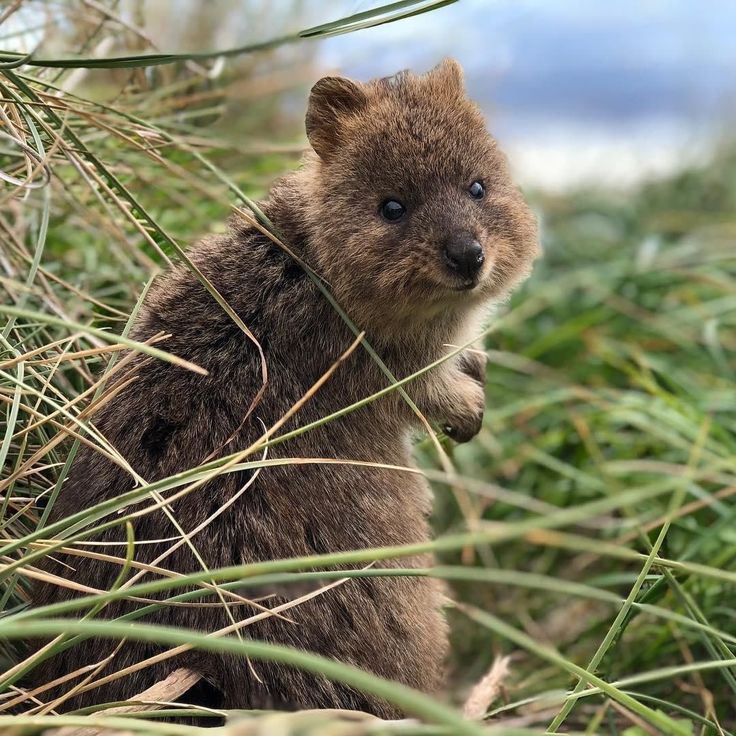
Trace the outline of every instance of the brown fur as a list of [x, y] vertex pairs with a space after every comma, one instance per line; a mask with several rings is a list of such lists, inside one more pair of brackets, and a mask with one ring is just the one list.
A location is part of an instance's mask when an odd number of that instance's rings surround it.
[[[437, 359], [452, 345], [469, 338], [484, 304], [502, 296], [526, 275], [538, 250], [533, 216], [510, 181], [502, 154], [486, 131], [481, 113], [464, 95], [459, 65], [448, 60], [424, 77], [406, 73], [361, 85], [342, 78], [324, 78], [313, 88], [305, 124], [316, 155], [307, 156], [303, 168], [279, 181], [262, 207], [291, 247], [328, 281], [335, 296], [397, 377], [402, 377]], [[255, 334], [265, 351], [269, 372], [268, 389], [249, 420], [240, 425], [262, 381], [259, 352], [184, 267], [176, 267], [155, 283], [133, 333], [140, 341], [160, 332], [172, 334], [163, 347], [208, 369], [207, 377], [158, 361], [134, 358], [136, 379], [97, 414], [96, 426], [147, 482], [194, 467], [234, 435], [225, 452], [245, 448], [294, 404], [348, 347], [353, 336], [302, 269], [257, 230], [235, 223], [228, 234], [203, 240], [189, 252], [192, 259]], [[427, 484], [416, 476], [385, 469], [327, 464], [265, 468], [244, 495], [193, 540], [210, 569], [259, 560], [427, 541], [430, 502]], [[247, 636], [309, 649], [433, 694], [441, 688], [447, 629], [440, 612], [441, 592], [433, 580], [404, 578], [353, 580], [287, 613], [296, 624], [271, 617], [246, 629]], [[254, 662], [259, 682], [246, 661], [192, 652], [73, 698], [65, 707], [129, 698], [179, 666], [194, 666], [222, 695], [223, 708], [357, 708], [390, 718], [399, 715], [393, 706], [323, 678], [275, 664]], [[269, 457], [349, 458], [403, 466], [411, 464], [410, 437], [417, 420], [396, 393], [274, 448]], [[450, 361], [406, 387], [425, 415], [465, 441], [478, 431], [484, 407], [484, 362], [471, 355]], [[96, 453], [82, 448], [52, 515], [56, 519], [129, 490], [135, 485], [128, 474]], [[385, 387], [387, 379], [360, 347], [284, 430], [311, 422]], [[244, 472], [220, 476], [175, 505], [175, 514], [185, 531], [193, 528], [235, 494], [249, 478]], [[456, 232], [469, 232], [482, 244], [486, 258], [477, 287], [462, 291], [441, 257], [442, 243]], [[144, 620], [211, 632], [230, 623], [220, 608], [165, 607]], [[112, 642], [85, 642], [42, 664], [37, 675], [44, 682], [97, 660], [114, 648]], [[48, 560], [47, 570], [102, 589], [110, 587], [120, 569], [114, 564], [65, 556], [74, 571]], [[160, 511], [136, 520], [135, 540], [167, 538], [178, 533]], [[125, 644], [103, 675], [158, 652], [150, 644]], [[384, 222], [377, 211], [385, 197], [400, 198], [409, 209], [400, 223]], [[163, 565], [182, 572], [201, 569], [189, 550], [182, 546]], [[65, 588], [43, 585], [36, 588], [37, 605], [65, 599], [72, 594]], [[169, 546], [165, 543], [137, 547], [137, 559], [147, 562]], [[487, 196], [477, 202], [467, 194], [468, 185], [483, 178]], [[110, 617], [131, 610], [135, 603], [114, 603], [101, 614]], [[387, 566], [424, 566], [429, 559], [415, 558], [381, 563]], [[251, 607], [235, 607], [236, 620], [257, 612]], [[289, 589], [267, 605], [294, 597]], [[122, 540], [119, 529], [103, 539]], [[123, 555], [123, 546], [101, 550]]]

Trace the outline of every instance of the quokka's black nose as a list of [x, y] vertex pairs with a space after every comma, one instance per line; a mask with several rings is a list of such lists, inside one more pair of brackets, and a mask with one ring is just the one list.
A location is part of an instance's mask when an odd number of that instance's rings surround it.
[[468, 280], [473, 279], [477, 276], [483, 264], [485, 258], [482, 246], [470, 233], [461, 233], [449, 238], [444, 247], [444, 256], [446, 263], [450, 270], [456, 273], [461, 277]]

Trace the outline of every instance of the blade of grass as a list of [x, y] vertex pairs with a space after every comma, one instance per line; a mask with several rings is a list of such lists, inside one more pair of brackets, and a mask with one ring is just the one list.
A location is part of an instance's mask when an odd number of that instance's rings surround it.
[[[341, 18], [341, 19], [269, 40], [226, 49], [201, 52], [144, 54], [102, 58], [41, 58], [4, 51], [0, 51], [0, 71], [13, 69], [22, 65], [55, 68], [111, 69], [148, 67], [185, 61], [202, 61], [210, 59], [226, 58], [274, 49], [280, 46], [302, 40], [333, 36], [400, 20], [450, 4], [457, 0], [404, 0], [400, 2], [388, 3], [366, 11]], [[401, 12], [403, 8], [417, 5], [424, 7], [408, 12]]]
[[[214, 639], [200, 633], [140, 623], [126, 624], [110, 621], [49, 620], [19, 622], [15, 624], [3, 623], [2, 636], [8, 639], [42, 637], [57, 634], [81, 634], [107, 639], [123, 639], [176, 646], [190, 644], [200, 650], [250, 657], [254, 659], [281, 663], [340, 682], [385, 700], [426, 721], [451, 726], [457, 735], [480, 736], [487, 733], [482, 726], [464, 720], [454, 711], [433, 698], [413, 690], [399, 683], [384, 680], [370, 673], [325, 657], [289, 647], [252, 640], [240, 640], [229, 638]], [[0, 717], [1, 726], [6, 717]]]
[[683, 725], [670, 718], [665, 714], [647, 707], [623, 691], [599, 678], [586, 669], [571, 662], [554, 650], [537, 642], [531, 637], [507, 624], [492, 614], [473, 607], [463, 605], [458, 608], [474, 621], [490, 629], [500, 636], [527, 650], [534, 655], [561, 668], [580, 679], [584, 683], [593, 685], [606, 695], [631, 711], [662, 732], [679, 736], [691, 736], [690, 731]]

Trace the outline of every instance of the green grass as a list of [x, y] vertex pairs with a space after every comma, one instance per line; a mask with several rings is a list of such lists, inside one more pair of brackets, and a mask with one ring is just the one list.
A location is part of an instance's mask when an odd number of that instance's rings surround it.
[[[736, 409], [734, 378], [736, 339], [736, 228], [736, 156], [725, 150], [718, 162], [623, 197], [602, 194], [540, 200], [545, 222], [546, 258], [491, 338], [487, 418], [483, 433], [473, 445], [454, 453], [465, 474], [494, 481], [553, 507], [575, 507], [602, 498], [622, 498], [632, 490], [641, 497], [596, 520], [567, 530], [567, 536], [530, 534], [525, 544], [494, 546], [482, 562], [505, 569], [522, 570], [560, 581], [580, 582], [619, 594], [622, 602], [610, 607], [507, 586], [490, 588], [462, 585], [459, 595], [490, 611], [613, 682], [666, 666], [713, 662], [707, 675], [680, 678], [672, 671], [635, 691], [645, 703], [654, 698], [707, 716], [710, 699], [723, 727], [734, 726], [734, 646], [722, 636], [736, 632], [734, 585], [704, 579], [710, 570], [732, 573], [736, 566], [733, 528]], [[480, 633], [476, 627], [458, 622], [457, 657], [464, 671], [478, 674], [487, 664], [493, 648], [512, 649]], [[518, 668], [527, 673], [513, 700], [543, 699], [543, 693], [568, 688], [570, 681], [558, 667], [541, 667], [533, 655]], [[549, 706], [554, 726], [588, 723], [601, 705], [588, 696]], [[494, 503], [483, 516], [507, 524], [529, 514], [510, 499]], [[680, 621], [657, 620], [635, 604], [654, 604], [700, 626], [693, 628]], [[440, 530], [459, 523], [455, 506], [448, 497], [437, 513]], [[662, 556], [677, 562], [680, 569], [661, 566]], [[625, 561], [630, 550], [640, 553], [635, 563]], [[664, 493], [646, 498], [652, 488]]]
[[[529, 193], [542, 218], [545, 254], [527, 285], [498, 313], [485, 340], [489, 358], [486, 419], [480, 435], [466, 447], [447, 447], [458, 475], [448, 475], [432, 441], [422, 441], [417, 451], [436, 492], [435, 518], [437, 567], [424, 570], [337, 569], [406, 554], [407, 548], [365, 550], [195, 573], [179, 580], [157, 577], [111, 591], [43, 610], [27, 605], [33, 562], [50, 551], [36, 542], [51, 536], [68, 544], [92, 538], [105, 525], [126, 523], [138, 509], [112, 513], [147, 495], [189, 493], [215, 473], [269, 466], [260, 446], [136, 490], [48, 527], [47, 515], [81, 443], [95, 442], [117, 462], [126, 463], [88, 421], [105, 388], [101, 372], [125, 361], [126, 335], [152, 275], [199, 236], [221, 227], [233, 204], [246, 208], [276, 174], [295, 166], [300, 138], [268, 140], [267, 101], [241, 122], [253, 140], [217, 126], [238, 74], [235, 66], [212, 82], [186, 66], [191, 57], [166, 58], [169, 72], [150, 88], [135, 69], [95, 70], [78, 87], [56, 94], [71, 72], [44, 64], [16, 67], [7, 55], [0, 86], [8, 117], [0, 121], [0, 172], [31, 182], [28, 188], [5, 182], [0, 190], [0, 466], [0, 599], [0, 709], [24, 693], [21, 640], [35, 627], [59, 634], [59, 649], [91, 634], [117, 638], [134, 635], [174, 646], [183, 642], [292, 663], [396, 700], [424, 723], [393, 725], [391, 733], [481, 733], [481, 726], [463, 720], [457, 707], [499, 653], [512, 657], [503, 692], [489, 707], [490, 733], [626, 733], [727, 734], [736, 731], [736, 294], [736, 154], [728, 147], [709, 165], [629, 193], [584, 192], [558, 197]], [[453, 652], [447, 705], [306, 653], [229, 636], [216, 639], [123, 621], [94, 620], [94, 613], [115, 596], [163, 594], [182, 602], [231, 588], [312, 577], [322, 567], [321, 580], [374, 575], [428, 575], [446, 580], [458, 605], [452, 606]], [[12, 722], [35, 734], [53, 725], [120, 725], [147, 733], [185, 733], [153, 714], [122, 717], [90, 713], [40, 716], [27, 701]], [[381, 15], [356, 17], [302, 34], [309, 38], [413, 13], [438, 3], [399, 3]], [[248, 715], [287, 733], [331, 733], [320, 715]], [[126, 58], [125, 68], [155, 63], [141, 55]], [[154, 345], [135, 346], [161, 359], [173, 359]], [[349, 733], [383, 733], [385, 727], [365, 724]], [[92, 66], [81, 51], [69, 66]], [[11, 723], [6, 710], [0, 710], [0, 731]]]

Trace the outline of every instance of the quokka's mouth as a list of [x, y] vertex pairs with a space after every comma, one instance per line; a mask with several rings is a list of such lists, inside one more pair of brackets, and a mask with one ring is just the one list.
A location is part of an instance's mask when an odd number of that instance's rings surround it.
[[467, 279], [463, 280], [456, 284], [452, 287], [454, 291], [461, 292], [466, 292], [471, 291], [478, 287], [480, 283], [480, 279], [476, 278], [472, 279]]
[[478, 284], [474, 282], [473, 283], [463, 284], [459, 286], [454, 287], [454, 291], [461, 292], [465, 292], [472, 291]]

